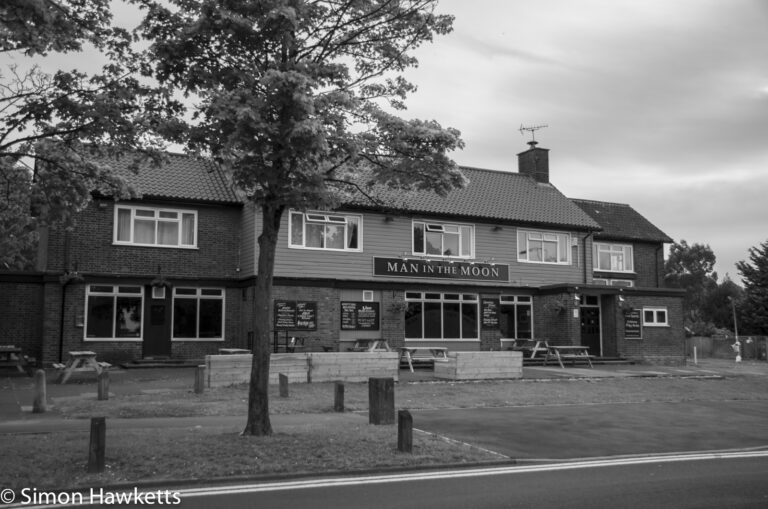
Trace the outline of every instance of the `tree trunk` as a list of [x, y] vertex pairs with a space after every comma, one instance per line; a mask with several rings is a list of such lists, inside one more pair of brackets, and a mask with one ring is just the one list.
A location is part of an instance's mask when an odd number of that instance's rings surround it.
[[247, 423], [242, 435], [270, 435], [272, 430], [269, 414], [268, 394], [269, 382], [270, 348], [271, 343], [270, 332], [270, 309], [272, 294], [275, 254], [280, 223], [284, 207], [268, 203], [261, 207], [263, 228], [258, 240], [259, 245], [258, 268], [256, 279], [254, 299], [253, 327], [254, 333], [253, 356], [250, 379]]

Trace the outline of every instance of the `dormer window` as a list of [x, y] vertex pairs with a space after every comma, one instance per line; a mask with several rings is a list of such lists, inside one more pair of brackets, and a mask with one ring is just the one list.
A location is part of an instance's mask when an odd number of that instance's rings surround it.
[[470, 225], [413, 221], [413, 254], [418, 255], [460, 258], [473, 258], [474, 244], [474, 228]]
[[347, 251], [362, 251], [362, 241], [361, 232], [362, 216], [332, 213], [291, 211], [289, 223], [289, 247], [294, 248]]

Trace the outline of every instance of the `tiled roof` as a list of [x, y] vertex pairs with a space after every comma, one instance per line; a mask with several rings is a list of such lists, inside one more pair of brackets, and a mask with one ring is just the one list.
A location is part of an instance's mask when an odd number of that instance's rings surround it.
[[[462, 167], [461, 170], [469, 182], [464, 188], [455, 190], [443, 197], [431, 192], [417, 191], [409, 192], [395, 191], [378, 187], [374, 192], [375, 196], [396, 211], [471, 218], [536, 225], [562, 227], [583, 230], [599, 230], [600, 226], [551, 184], [540, 184], [530, 177], [517, 173]], [[366, 205], [361, 202], [357, 202], [361, 207]]]
[[167, 160], [158, 167], [148, 165], [141, 167], [137, 174], [128, 168], [132, 161], [129, 157], [124, 157], [112, 165], [117, 174], [125, 178], [134, 185], [144, 198], [156, 198], [175, 199], [221, 203], [240, 203], [239, 199], [222, 172], [213, 162], [190, 156], [180, 154], [166, 153]]
[[625, 204], [573, 199], [573, 202], [600, 224], [603, 230], [594, 236], [599, 239], [629, 240], [672, 243], [673, 240], [630, 206]]

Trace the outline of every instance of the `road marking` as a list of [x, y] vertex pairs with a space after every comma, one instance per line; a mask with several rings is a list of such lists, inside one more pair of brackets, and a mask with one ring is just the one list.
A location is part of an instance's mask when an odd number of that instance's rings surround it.
[[542, 465], [531, 465], [437, 471], [413, 473], [346, 477], [278, 482], [237, 486], [213, 487], [182, 490], [178, 492], [182, 498], [237, 494], [242, 494], [290, 490], [404, 482], [440, 479], [453, 479], [486, 476], [569, 470], [614, 466], [708, 460], [768, 457], [768, 450], [758, 451], [715, 452], [654, 456], [584, 460]]

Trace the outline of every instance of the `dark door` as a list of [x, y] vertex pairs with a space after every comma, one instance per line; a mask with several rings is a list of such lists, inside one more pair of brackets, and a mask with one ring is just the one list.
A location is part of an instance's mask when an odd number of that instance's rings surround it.
[[170, 290], [166, 288], [159, 288], [147, 287], [145, 305], [145, 328], [143, 344], [143, 357], [169, 357], [171, 353], [171, 307]]
[[581, 345], [588, 346], [590, 355], [601, 356], [600, 327], [600, 307], [580, 307], [581, 325]]

